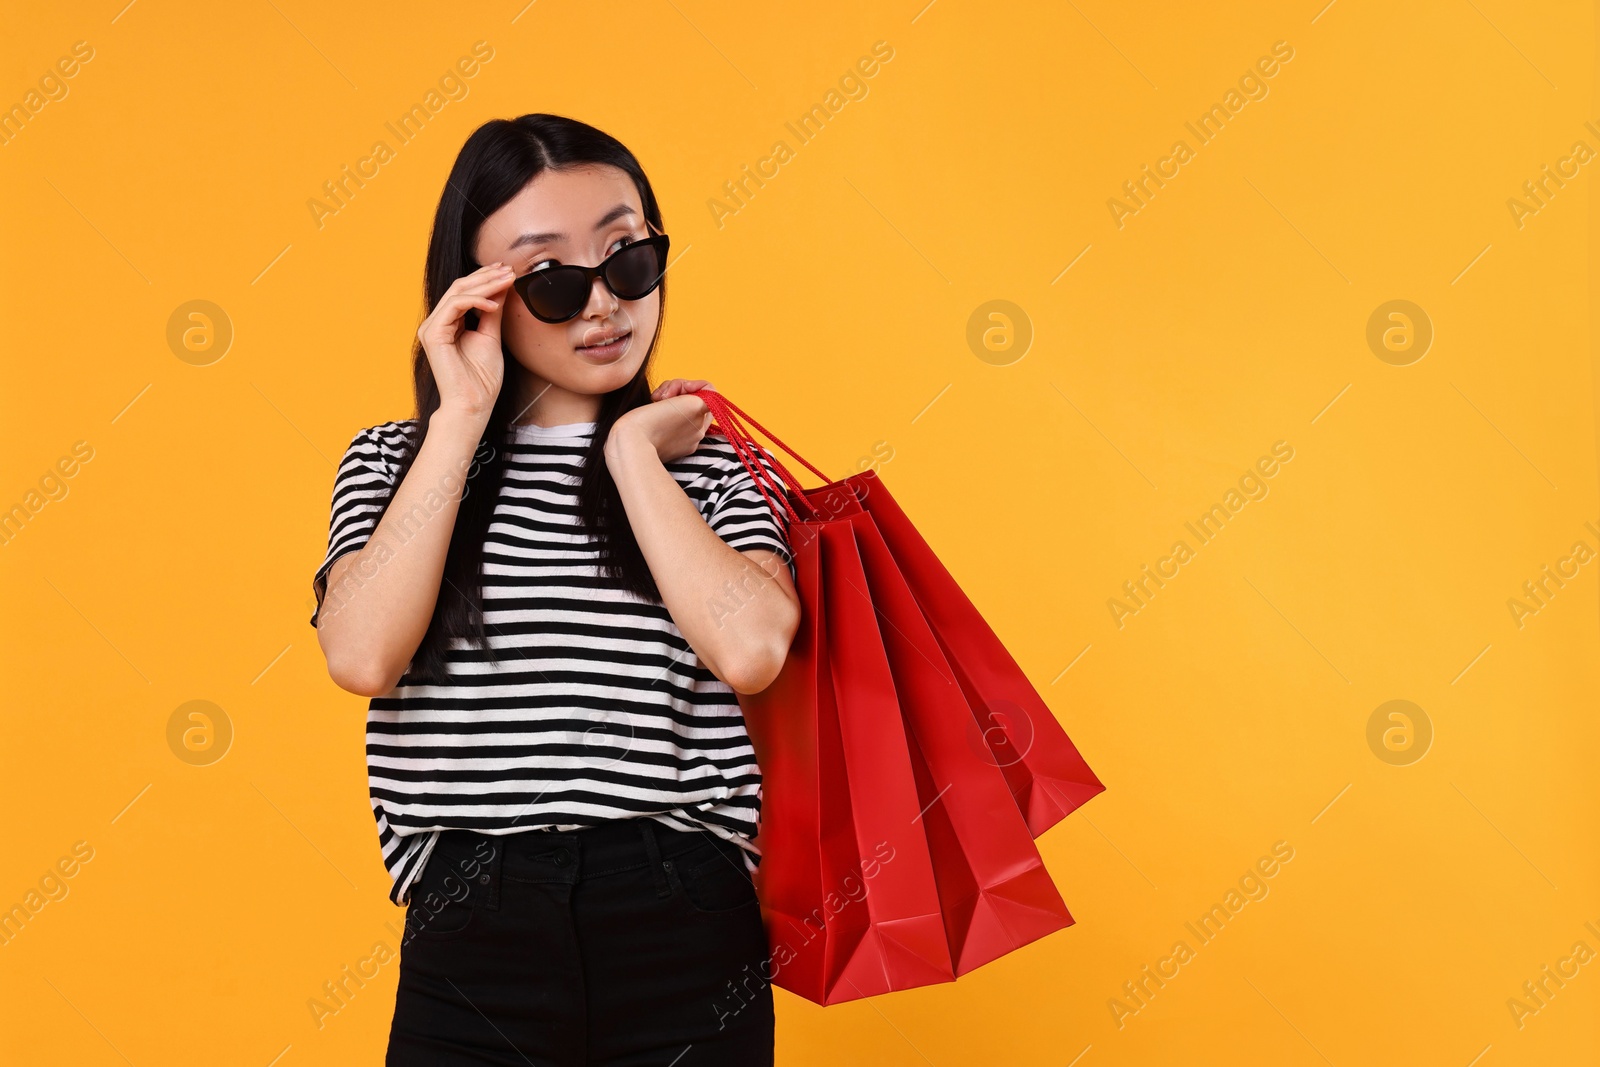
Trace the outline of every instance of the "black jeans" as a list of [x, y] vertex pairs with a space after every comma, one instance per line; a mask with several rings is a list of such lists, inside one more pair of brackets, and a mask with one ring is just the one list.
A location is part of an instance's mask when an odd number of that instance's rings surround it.
[[601, 1064], [617, 1067], [757, 1067], [774, 1063], [774, 1023], [767, 938], [754, 888], [737, 847], [706, 832], [679, 832], [646, 818], [629, 818], [569, 833], [535, 830], [496, 836], [460, 830], [443, 831], [412, 892], [402, 944], [398, 990], [386, 1061], [387, 1067], [458, 1067], [494, 1064], [509, 1067], [572, 1067]]

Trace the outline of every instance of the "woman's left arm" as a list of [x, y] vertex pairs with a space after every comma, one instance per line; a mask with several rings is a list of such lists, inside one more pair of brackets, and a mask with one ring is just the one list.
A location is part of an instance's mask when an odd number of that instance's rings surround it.
[[655, 390], [652, 403], [625, 413], [613, 427], [604, 448], [607, 466], [618, 489], [632, 529], [674, 623], [704, 665], [738, 694], [756, 693], [766, 688], [782, 669], [800, 620], [800, 603], [786, 562], [773, 550], [741, 551], [730, 546], [711, 527], [664, 464], [695, 451], [712, 419], [702, 399], [683, 391], [701, 388], [708, 383], [674, 379]]

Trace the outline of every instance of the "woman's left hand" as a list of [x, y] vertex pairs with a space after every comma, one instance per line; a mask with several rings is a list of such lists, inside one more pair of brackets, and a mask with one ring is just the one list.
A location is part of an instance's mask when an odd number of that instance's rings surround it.
[[708, 388], [715, 389], [710, 382], [703, 380], [690, 380], [674, 378], [661, 383], [651, 394], [651, 400], [658, 401], [685, 393], [694, 392]]
[[650, 442], [663, 464], [690, 454], [697, 449], [712, 421], [712, 415], [707, 405], [694, 392], [712, 385], [704, 380], [669, 379], [651, 393], [652, 402], [627, 412], [618, 419], [607, 442], [607, 450], [616, 442], [634, 436]]

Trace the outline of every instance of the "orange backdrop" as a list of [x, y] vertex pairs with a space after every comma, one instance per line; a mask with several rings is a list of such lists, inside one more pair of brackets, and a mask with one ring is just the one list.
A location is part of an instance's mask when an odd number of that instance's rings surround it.
[[658, 364], [663, 376], [704, 377], [837, 476], [872, 463], [1026, 668], [1108, 789], [1039, 841], [1077, 924], [950, 984], [822, 1009], [778, 992], [780, 1064], [1543, 1064], [1593, 1062], [1600, 1040], [1600, 871], [1596, 861], [1597, 501], [1590, 225], [1600, 127], [1592, 5], [1558, 2], [911, 3], [582, 5], [564, 2], [202, 5], [114, 1], [11, 11], [0, 45], [0, 186], [5, 206], [0, 595], [8, 607], [0, 908], [13, 909], [0, 948], [0, 1061], [90, 1064], [378, 1063], [393, 1007], [396, 908], [387, 903], [363, 767], [363, 701], [331, 685], [308, 620], [335, 463], [355, 429], [406, 415], [426, 234], [443, 178], [464, 138], [484, 119], [551, 110], [598, 124], [635, 149], [653, 178], [680, 258]]

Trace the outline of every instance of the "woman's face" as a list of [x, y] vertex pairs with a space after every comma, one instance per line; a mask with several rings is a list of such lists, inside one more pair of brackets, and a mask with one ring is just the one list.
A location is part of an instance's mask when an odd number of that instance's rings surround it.
[[[502, 314], [502, 341], [529, 376], [519, 408], [537, 400], [531, 410], [514, 412], [514, 422], [530, 422], [533, 412], [557, 413], [581, 422], [594, 417], [571, 415], [594, 397], [624, 386], [637, 372], [646, 356], [660, 317], [661, 287], [639, 300], [621, 301], [596, 277], [584, 310], [568, 322], [553, 324], [536, 318], [512, 287], [505, 290]], [[561, 264], [595, 266], [627, 243], [651, 236], [636, 187], [624, 171], [607, 164], [544, 171], [487, 218], [477, 233], [474, 254], [479, 265], [503, 260], [518, 278], [540, 267]], [[594, 348], [595, 343], [626, 334], [619, 347]]]

